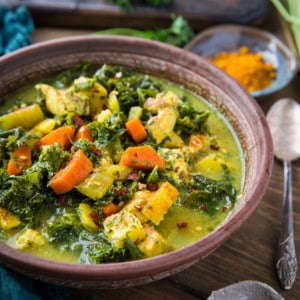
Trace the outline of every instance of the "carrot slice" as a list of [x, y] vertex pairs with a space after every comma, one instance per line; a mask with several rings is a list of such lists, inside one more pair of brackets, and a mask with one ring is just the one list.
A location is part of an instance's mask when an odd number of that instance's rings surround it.
[[114, 203], [110, 203], [106, 205], [102, 208], [104, 214], [107, 216], [109, 216], [113, 214], [118, 212], [119, 211], [119, 207], [115, 204]]
[[62, 148], [66, 150], [67, 149], [71, 146], [72, 140], [74, 137], [75, 131], [73, 127], [69, 126], [65, 126], [57, 129], [51, 132], [45, 136], [40, 139], [38, 143], [38, 146], [52, 145], [52, 144], [59, 143], [62, 147]]
[[28, 169], [32, 165], [31, 154], [31, 150], [27, 145], [23, 145], [23, 146], [14, 149], [13, 153], [9, 161], [7, 168], [9, 175], [18, 175], [22, 174], [24, 170]]
[[85, 125], [84, 125], [80, 127], [75, 137], [75, 140], [87, 140], [91, 142], [93, 141], [91, 134], [87, 126]]
[[128, 133], [135, 143], [139, 143], [143, 141], [147, 138], [147, 133], [145, 129], [145, 128], [140, 120], [141, 119], [136, 118], [135, 119], [129, 120], [125, 125], [128, 131]]
[[165, 162], [163, 158], [156, 153], [154, 149], [151, 146], [148, 145], [144, 146], [129, 147], [126, 152], [123, 153], [120, 160], [120, 164], [123, 165], [136, 169], [147, 170], [151, 170], [156, 166], [161, 170], [165, 169]]
[[58, 173], [50, 180], [49, 185], [54, 191], [57, 195], [63, 194], [70, 191], [77, 185], [87, 178], [88, 174], [92, 171], [93, 165], [91, 161], [85, 155], [82, 150], [78, 150], [64, 168], [58, 171]]

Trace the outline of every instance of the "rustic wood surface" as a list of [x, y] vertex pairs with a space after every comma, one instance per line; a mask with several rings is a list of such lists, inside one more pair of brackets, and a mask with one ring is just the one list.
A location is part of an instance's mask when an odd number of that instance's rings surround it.
[[[280, 232], [281, 211], [283, 192], [283, 166], [280, 161], [275, 160], [271, 179], [269, 187], [257, 210], [230, 239], [213, 253], [186, 270], [157, 282], [142, 286], [124, 289], [91, 291], [83, 290], [71, 290], [71, 299], [90, 299], [92, 295], [97, 299], [141, 299], [145, 300], [156, 299], [206, 299], [213, 291], [234, 283], [244, 280], [257, 280], [268, 284], [276, 290], [287, 300], [293, 300], [300, 299], [300, 271], [294, 286], [290, 291], [281, 290], [277, 278], [275, 268], [277, 244]], [[300, 251], [300, 160], [293, 164], [293, 185], [294, 225], [298, 258]], [[300, 79], [299, 75], [290, 85], [281, 91], [263, 99], [258, 99], [260, 105], [265, 113], [276, 100], [282, 97], [292, 97], [300, 103]], [[35, 42], [59, 36], [64, 36], [85, 33], [90, 31], [73, 31], [46, 29], [38, 29], [33, 36], [33, 41]], [[272, 14], [265, 26], [281, 38], [287, 38], [277, 18]]]
[[131, 1], [136, 3], [135, 9], [128, 14], [121, 11], [118, 7], [107, 0], [53, 0], [49, 1], [41, 0], [0, 0], [0, 3], [8, 6], [16, 6], [22, 4], [27, 6], [32, 14], [37, 25], [59, 27], [60, 26], [72, 28], [92, 28], [96, 29], [110, 27], [118, 27], [131, 26], [137, 28], [147, 28], [168, 27], [171, 21], [171, 14], [182, 15], [190, 21], [194, 28], [199, 29], [206, 27], [209, 25], [227, 22], [247, 24], [259, 24], [266, 17], [268, 9], [268, 0], [225, 0], [221, 1], [217, 0], [174, 0], [172, 4], [166, 7], [156, 8], [142, 4], [141, 1]]

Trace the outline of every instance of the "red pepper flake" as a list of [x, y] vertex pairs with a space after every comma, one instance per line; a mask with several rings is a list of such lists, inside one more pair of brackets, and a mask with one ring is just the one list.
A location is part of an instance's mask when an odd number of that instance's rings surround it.
[[102, 151], [100, 149], [96, 149], [95, 148], [94, 153], [96, 156], [101, 156], [102, 155]]
[[219, 151], [220, 147], [216, 145], [210, 145], [210, 148], [215, 151]]
[[58, 198], [58, 199], [57, 203], [59, 207], [63, 207], [65, 204], [64, 196], [62, 195], [61, 194]]
[[179, 170], [179, 166], [177, 166], [174, 171], [175, 171], [176, 174]]
[[206, 204], [204, 203], [203, 203], [200, 205], [200, 209], [204, 211], [208, 211], [206, 210], [208, 209]]
[[121, 193], [117, 188], [113, 188], [112, 192], [117, 195], [120, 195]]
[[150, 183], [148, 184], [147, 185], [147, 189], [152, 192], [156, 191], [157, 189], [158, 191], [158, 184]]
[[99, 224], [99, 213], [97, 212], [94, 212], [90, 213], [90, 216], [95, 224], [98, 226]]
[[127, 179], [131, 180], [136, 181], [139, 179], [139, 174], [136, 172], [132, 172], [134, 173], [131, 173], [127, 175]]
[[188, 225], [188, 223], [186, 222], [182, 222], [177, 224], [178, 229], [183, 229], [187, 227]]
[[84, 122], [82, 118], [77, 114], [76, 113], [73, 117], [73, 120], [75, 124], [76, 125], [80, 127], [84, 125]]

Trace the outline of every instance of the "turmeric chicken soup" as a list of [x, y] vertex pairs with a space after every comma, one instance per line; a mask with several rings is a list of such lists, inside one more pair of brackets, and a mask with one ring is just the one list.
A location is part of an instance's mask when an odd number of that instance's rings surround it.
[[104, 65], [93, 74], [86, 66], [80, 66], [52, 78], [23, 89], [10, 96], [3, 102], [0, 121], [0, 236], [2, 241], [14, 248], [48, 259], [67, 262], [93, 264], [124, 261], [151, 257], [187, 246], [213, 231], [228, 215], [234, 206], [243, 184], [243, 164], [242, 153], [236, 137], [225, 118], [206, 102], [185, 89], [163, 80], [131, 71], [121, 67]]

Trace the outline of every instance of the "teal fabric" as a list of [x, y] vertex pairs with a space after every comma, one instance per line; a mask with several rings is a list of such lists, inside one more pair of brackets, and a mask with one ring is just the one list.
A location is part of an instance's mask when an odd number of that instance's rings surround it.
[[0, 55], [6, 54], [16, 50], [30, 44], [31, 42], [30, 37], [30, 33], [34, 32], [34, 25], [32, 17], [24, 6], [21, 6], [14, 10], [7, 9], [0, 5]]
[[50, 300], [54, 299], [57, 300], [65, 300], [69, 299], [69, 289], [44, 283], [24, 276], [11, 271], [3, 267], [0, 267], [0, 300]]

